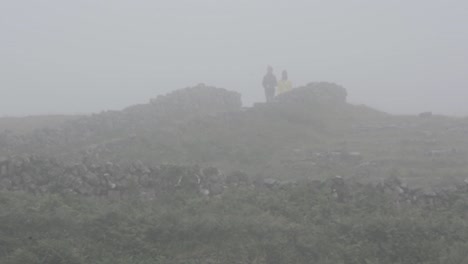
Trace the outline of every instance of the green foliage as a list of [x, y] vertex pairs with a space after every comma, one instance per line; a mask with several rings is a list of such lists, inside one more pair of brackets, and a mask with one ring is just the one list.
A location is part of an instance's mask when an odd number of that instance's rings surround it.
[[345, 203], [339, 203], [324, 189], [306, 183], [274, 190], [241, 188], [227, 190], [222, 196], [210, 198], [180, 194], [155, 201], [147, 201], [132, 197], [118, 202], [105, 199], [50, 195], [36, 196], [22, 193], [0, 192], [0, 263], [14, 264], [43, 263], [65, 263], [69, 264], [94, 263], [102, 264], [119, 263], [259, 263], [428, 263], [466, 263], [468, 256], [466, 251], [468, 238], [466, 207], [467, 194], [458, 194], [456, 202], [450, 205], [433, 208], [407, 204], [397, 206], [383, 194], [370, 187], [360, 186]]

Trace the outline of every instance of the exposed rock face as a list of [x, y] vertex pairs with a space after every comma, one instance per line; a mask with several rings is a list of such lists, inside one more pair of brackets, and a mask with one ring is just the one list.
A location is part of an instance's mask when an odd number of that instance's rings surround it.
[[290, 102], [299, 103], [318, 102], [331, 104], [340, 103], [346, 103], [347, 93], [346, 89], [338, 85], [332, 83], [322, 82], [314, 82], [308, 84], [305, 86], [296, 88], [286, 93], [281, 94], [277, 97], [280, 102]]

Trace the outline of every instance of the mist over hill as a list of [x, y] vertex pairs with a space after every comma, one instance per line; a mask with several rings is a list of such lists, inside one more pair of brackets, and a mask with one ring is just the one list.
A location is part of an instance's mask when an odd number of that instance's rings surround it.
[[279, 95], [273, 103], [258, 103], [251, 107], [242, 107], [241, 94], [223, 89], [201, 85], [183, 89], [152, 99], [147, 103], [128, 107], [120, 111], [109, 111], [64, 121], [60, 124], [20, 134], [5, 130], [0, 135], [0, 144], [3, 156], [29, 154], [36, 154], [54, 157], [70, 162], [79, 161], [86, 157], [102, 162], [128, 162], [141, 161], [151, 164], [163, 164], [170, 163], [215, 166], [227, 171], [240, 170], [257, 177], [288, 179], [322, 179], [339, 175], [344, 177], [375, 181], [393, 175], [399, 176], [411, 183], [419, 185], [444, 183], [463, 180], [468, 173], [466, 162], [468, 124], [466, 119], [437, 116], [427, 113], [417, 116], [399, 116], [387, 114], [361, 105], [353, 105], [346, 102], [347, 92], [345, 88], [331, 83], [311, 83], [303, 87], [294, 88], [291, 92]]
[[318, 0], [276, 1], [263, 0], [101, 1], [26, 0], [0, 2], [0, 264], [468, 264], [468, 107], [466, 103], [468, 79], [468, 1], [322, 1]]
[[350, 263], [465, 263], [467, 259], [468, 179], [468, 123], [466, 119], [438, 116], [428, 112], [415, 116], [390, 115], [365, 106], [347, 103], [347, 89], [333, 83], [315, 82], [279, 95], [272, 102], [243, 107], [240, 93], [203, 85], [182, 89], [118, 111], [108, 111], [86, 116], [32, 117], [21, 119], [1, 119], [0, 148], [0, 262], [11, 264], [157, 263], [162, 264], [211, 263], [215, 264], [254, 263]]

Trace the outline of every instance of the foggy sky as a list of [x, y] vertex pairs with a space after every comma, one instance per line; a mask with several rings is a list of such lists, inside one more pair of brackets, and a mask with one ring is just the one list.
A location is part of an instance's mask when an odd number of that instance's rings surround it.
[[275, 1], [271, 0], [173, 0], [169, 1], [89, 0], [17, 0], [0, 2], [0, 116], [65, 113], [88, 113], [111, 109], [119, 109], [135, 103], [145, 103], [152, 97], [177, 89], [204, 83], [242, 92], [245, 105], [264, 100], [261, 81], [267, 65], [272, 65], [277, 75], [286, 68], [294, 85], [301, 85], [311, 81], [326, 81], [338, 83], [347, 88], [351, 102], [369, 105], [391, 113], [415, 113], [426, 111], [447, 114], [468, 115], [468, 44], [468, 0], [438, 0], [387, 1], [365, 0], [320, 1], [304, 0]]

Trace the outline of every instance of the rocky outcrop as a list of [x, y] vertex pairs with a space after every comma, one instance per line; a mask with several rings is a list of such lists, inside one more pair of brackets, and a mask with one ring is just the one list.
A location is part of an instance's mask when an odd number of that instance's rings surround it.
[[339, 103], [340, 104], [346, 103], [347, 93], [346, 89], [336, 84], [324, 82], [313, 82], [304, 86], [296, 88], [286, 93], [281, 94], [277, 96], [278, 102], [308, 103], [312, 103], [316, 102], [320, 103], [333, 104]]
[[[214, 115], [220, 113], [238, 111], [240, 110], [242, 106], [241, 96], [238, 92], [229, 91], [224, 89], [207, 86], [200, 84], [200, 85], [175, 91], [166, 95], [162, 95], [150, 101], [151, 111], [169, 117], [187, 118], [195, 115], [199, 116]], [[138, 111], [138, 107], [132, 107], [125, 110], [131, 112]]]
[[153, 99], [147, 104], [136, 105], [120, 111], [107, 111], [69, 121], [58, 127], [45, 129], [39, 129], [25, 135], [19, 135], [6, 131], [0, 131], [0, 155], [15, 155], [25, 153], [30, 153], [52, 155], [64, 151], [69, 152], [93, 144], [119, 140], [127, 140], [138, 134], [151, 133], [158, 131], [173, 133], [174, 127], [180, 124], [196, 118], [230, 112], [240, 111], [242, 105], [240, 93], [229, 91], [224, 89], [202, 85], [183, 89]]
[[150, 100], [151, 103], [132, 106], [120, 111], [110, 111], [97, 114], [79, 120], [75, 122], [70, 122], [66, 128], [68, 132], [78, 131], [78, 134], [85, 135], [107, 135], [125, 131], [126, 134], [138, 131], [150, 130], [164, 126], [168, 126], [175, 123], [180, 123], [197, 117], [204, 116], [214, 115], [227, 112], [240, 111], [242, 103], [240, 94], [220, 88], [198, 85], [198, 86], [177, 90], [166, 95], [162, 95]]

